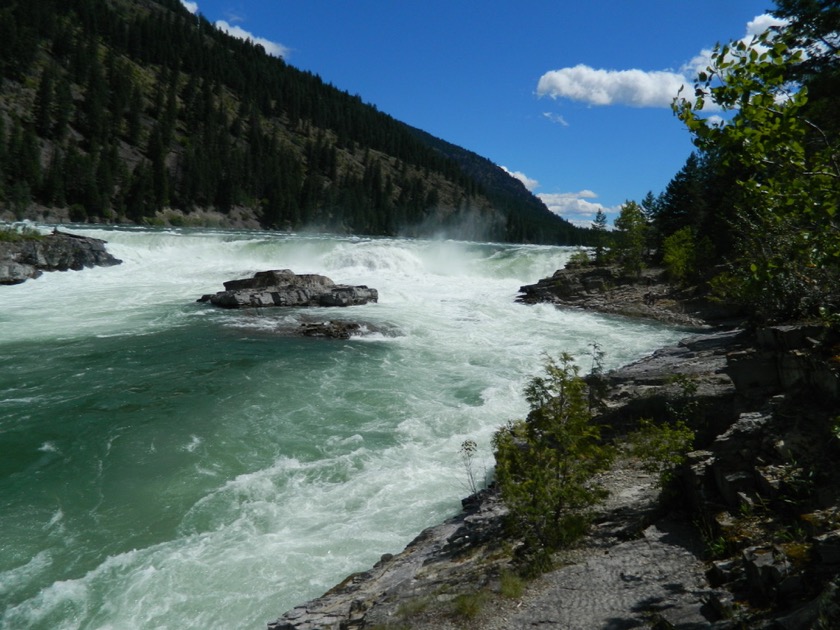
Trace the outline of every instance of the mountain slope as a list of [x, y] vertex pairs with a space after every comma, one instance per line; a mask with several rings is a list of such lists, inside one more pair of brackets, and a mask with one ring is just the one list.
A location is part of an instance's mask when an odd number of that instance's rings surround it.
[[485, 159], [413, 129], [351, 95], [264, 53], [263, 47], [231, 37], [186, 11], [177, 0], [40, 0], [36, 2], [6, 2], [0, 10], [0, 73], [0, 200], [15, 216], [23, 216], [31, 205], [70, 207], [73, 220], [148, 222], [166, 207], [183, 210], [212, 209], [225, 213], [246, 208], [267, 228], [296, 229], [305, 227], [353, 233], [423, 235], [437, 232], [460, 238], [559, 243], [580, 242], [587, 234], [556, 216], [505, 172]]

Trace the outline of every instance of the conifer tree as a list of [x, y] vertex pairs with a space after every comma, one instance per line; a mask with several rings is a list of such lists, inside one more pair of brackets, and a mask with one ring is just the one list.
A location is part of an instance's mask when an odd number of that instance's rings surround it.
[[641, 207], [635, 201], [628, 201], [622, 205], [619, 216], [614, 221], [616, 232], [615, 254], [626, 274], [640, 275], [644, 265], [648, 225]]
[[35, 127], [39, 135], [43, 137], [47, 137], [51, 136], [53, 115], [52, 116], [54, 93], [54, 72], [50, 64], [42, 73], [35, 99], [34, 108]]
[[593, 423], [588, 389], [570, 355], [564, 354], [556, 360], [546, 356], [544, 366], [546, 375], [534, 377], [524, 391], [531, 409], [526, 419], [512, 422], [495, 433], [493, 442], [496, 460], [496, 478], [502, 498], [509, 511], [508, 522], [514, 534], [523, 539], [525, 560], [530, 571], [538, 573], [551, 568], [551, 553], [584, 535], [589, 521], [588, 510], [606, 495], [602, 487], [593, 482], [594, 475], [609, 466], [613, 456], [613, 450], [600, 442], [600, 428]]
[[607, 229], [607, 218], [603, 210], [599, 208], [596, 213], [592, 228], [594, 232], [595, 260], [595, 264], [603, 264], [606, 260], [608, 240]]

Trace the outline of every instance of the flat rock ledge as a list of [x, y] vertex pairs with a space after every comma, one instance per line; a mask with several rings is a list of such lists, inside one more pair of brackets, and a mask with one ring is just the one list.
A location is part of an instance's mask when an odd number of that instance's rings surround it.
[[121, 260], [117, 259], [106, 250], [106, 241], [54, 230], [52, 233], [38, 238], [9, 242], [0, 242], [0, 285], [11, 285], [23, 283], [27, 280], [40, 277], [44, 271], [56, 271], [77, 270], [97, 266], [111, 266], [121, 264]]
[[342, 307], [365, 304], [378, 301], [378, 290], [363, 285], [357, 286], [337, 284], [326, 276], [315, 274], [296, 274], [289, 269], [258, 272], [251, 278], [228, 281], [224, 283], [225, 290], [212, 294], [203, 295], [197, 302], [208, 302], [216, 306], [230, 309], [264, 307]]
[[693, 329], [705, 329], [711, 326], [733, 323], [732, 308], [712, 302], [700, 295], [694, 295], [692, 289], [675, 286], [668, 281], [662, 269], [650, 268], [644, 270], [637, 276], [627, 275], [617, 266], [600, 266], [586, 265], [561, 269], [534, 284], [521, 286], [517, 301], [530, 304], [548, 302], [567, 308], [577, 308], [601, 313], [656, 320], [668, 324]]

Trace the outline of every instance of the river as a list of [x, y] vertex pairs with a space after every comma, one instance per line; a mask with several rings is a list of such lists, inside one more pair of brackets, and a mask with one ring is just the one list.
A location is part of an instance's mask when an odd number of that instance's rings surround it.
[[[367, 569], [385, 553], [397, 553], [424, 528], [455, 514], [468, 490], [459, 448], [467, 438], [479, 443], [478, 474], [492, 469], [491, 436], [497, 427], [528, 412], [521, 389], [540, 369], [542, 353], [571, 352], [585, 372], [592, 367], [592, 343], [604, 350], [606, 368], [627, 363], [681, 337], [680, 331], [657, 324], [514, 303], [518, 288], [562, 267], [572, 248], [211, 230], [81, 228], [69, 231], [105, 239], [122, 266], [55, 273], [0, 291], [0, 627], [49, 629], [260, 628], [296, 604], [320, 594], [351, 573]], [[222, 310], [194, 301], [203, 294], [221, 290], [223, 281], [279, 268], [326, 275], [339, 283], [366, 284], [379, 290], [380, 303], [337, 310]], [[346, 341], [292, 337], [282, 331], [325, 318], [362, 322], [366, 335]]]

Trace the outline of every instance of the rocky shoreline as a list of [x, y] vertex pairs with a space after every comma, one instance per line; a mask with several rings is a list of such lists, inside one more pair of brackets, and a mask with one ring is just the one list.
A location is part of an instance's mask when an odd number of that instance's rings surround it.
[[8, 285], [19, 284], [29, 279], [38, 278], [46, 271], [80, 270], [87, 267], [117, 265], [123, 262], [107, 252], [104, 240], [61, 232], [56, 229], [50, 234], [18, 240], [0, 242], [0, 285]]
[[[267, 626], [271, 630], [391, 628], [440, 629], [469, 627], [496, 630], [537, 625], [560, 628], [801, 628], [840, 626], [840, 477], [832, 464], [840, 454], [840, 434], [834, 412], [840, 393], [837, 365], [840, 343], [835, 333], [819, 325], [780, 326], [757, 331], [715, 327], [724, 317], [700, 318], [700, 313], [715, 314], [715, 304], [656, 309], [646, 294], [661, 290], [655, 282], [616, 292], [615, 287], [586, 288], [584, 272], [556, 274], [524, 291], [528, 300], [543, 291], [543, 300], [606, 312], [635, 311], [667, 321], [677, 312], [679, 324], [708, 330], [604, 376], [605, 408], [597, 418], [617, 443], [642, 418], [664, 419], [680, 388], [690, 384], [695, 407], [696, 448], [683, 468], [676, 500], [663, 501], [656, 480], [627, 451], [602, 479], [611, 496], [598, 510], [593, 528], [585, 540], [557, 555], [557, 569], [512, 590], [511, 550], [518, 543], [506, 535], [503, 524], [504, 509], [492, 487], [464, 501], [464, 512], [422, 533], [400, 555], [386, 555], [370, 571], [350, 576], [322, 597], [298, 606]], [[552, 285], [581, 286], [559, 298]]]
[[566, 308], [574, 308], [635, 318], [653, 319], [671, 325], [700, 329], [723, 325], [734, 325], [738, 320], [731, 307], [714, 302], [695, 290], [677, 287], [668, 282], [662, 269], [656, 268], [645, 268], [639, 276], [626, 275], [617, 265], [605, 266], [577, 266], [558, 270], [550, 277], [541, 279], [536, 284], [521, 286], [518, 301], [528, 304], [547, 302]]

